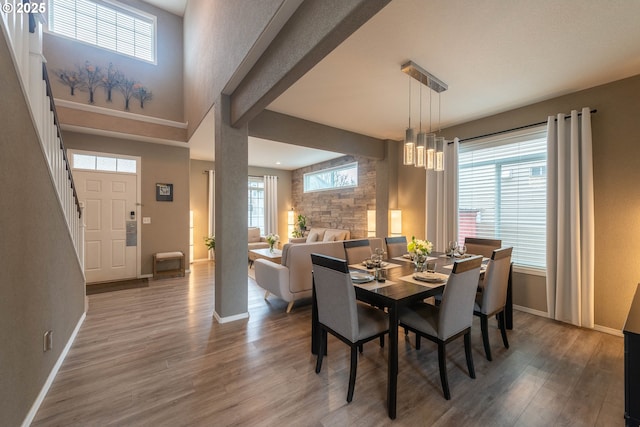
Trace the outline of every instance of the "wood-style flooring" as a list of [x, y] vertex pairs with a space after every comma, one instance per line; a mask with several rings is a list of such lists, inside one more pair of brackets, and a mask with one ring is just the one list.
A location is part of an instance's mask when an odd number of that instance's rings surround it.
[[624, 426], [623, 338], [578, 328], [518, 311], [514, 312], [514, 330], [509, 332], [510, 349], [504, 348], [494, 319], [490, 323], [494, 362], [488, 362], [484, 356], [479, 323], [474, 324], [472, 340], [477, 379], [473, 380], [467, 375], [462, 339], [448, 345], [448, 369], [452, 400], [444, 400], [439, 380], [436, 345], [424, 340], [421, 351], [416, 351], [413, 334], [407, 339], [401, 331], [397, 420], [391, 421], [386, 413], [387, 352], [375, 342], [367, 343], [360, 357], [353, 403], [346, 403], [349, 362], [348, 347], [330, 336], [328, 354], [320, 374], [314, 373], [315, 359], [310, 353], [310, 303], [297, 303], [290, 314], [285, 314], [286, 303], [273, 297], [263, 300], [264, 292], [248, 278], [250, 319], [219, 325], [213, 318], [214, 265], [210, 263], [196, 263], [188, 277], [150, 281], [150, 287], [91, 295], [86, 319], [32, 425], [37, 426], [438, 426]]

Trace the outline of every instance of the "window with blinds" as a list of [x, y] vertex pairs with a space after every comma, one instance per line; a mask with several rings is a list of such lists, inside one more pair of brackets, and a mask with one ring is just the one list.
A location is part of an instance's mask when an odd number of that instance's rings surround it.
[[265, 224], [264, 215], [265, 211], [264, 198], [264, 179], [261, 177], [248, 177], [248, 227], [259, 227], [261, 231], [261, 235], [265, 235]]
[[116, 2], [103, 0], [49, 0], [49, 21], [48, 28], [50, 32], [146, 61], [155, 63], [156, 43], [156, 17], [142, 12]]
[[459, 210], [459, 241], [464, 241], [465, 237], [492, 238], [501, 239], [504, 246], [513, 246], [513, 261], [515, 265], [544, 270], [546, 265], [546, 164], [547, 160], [546, 147], [546, 127], [539, 127], [460, 144], [459, 152], [458, 202]]
[[321, 170], [313, 172], [305, 173], [303, 177], [303, 193], [329, 190], [352, 187], [357, 187], [358, 183], [358, 162], [354, 162], [340, 166]]

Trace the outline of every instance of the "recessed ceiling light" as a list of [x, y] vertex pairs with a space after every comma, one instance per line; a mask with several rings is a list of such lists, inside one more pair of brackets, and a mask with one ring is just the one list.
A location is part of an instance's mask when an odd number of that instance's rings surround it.
[[276, 161], [276, 165], [280, 165], [282, 163], [280, 161]]

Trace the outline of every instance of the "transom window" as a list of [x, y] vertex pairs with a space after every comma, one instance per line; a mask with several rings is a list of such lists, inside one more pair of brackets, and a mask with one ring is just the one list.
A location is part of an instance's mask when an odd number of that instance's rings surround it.
[[546, 165], [547, 161], [546, 146], [546, 128], [536, 128], [461, 144], [459, 151], [458, 201], [459, 209], [459, 241], [464, 241], [464, 237], [472, 237], [501, 239], [504, 246], [513, 246], [513, 263], [518, 266], [544, 270], [546, 265]]
[[147, 61], [156, 63], [156, 17], [111, 0], [49, 0], [49, 22], [48, 27], [51, 32], [106, 49]]
[[73, 153], [71, 157], [71, 165], [73, 169], [89, 170], [109, 172], [130, 173], [136, 174], [137, 168], [137, 161], [134, 159], [108, 156]]
[[356, 161], [345, 165], [321, 170], [313, 172], [305, 173], [303, 179], [304, 193], [309, 192], [329, 190], [340, 188], [357, 187], [358, 183], [358, 165]]

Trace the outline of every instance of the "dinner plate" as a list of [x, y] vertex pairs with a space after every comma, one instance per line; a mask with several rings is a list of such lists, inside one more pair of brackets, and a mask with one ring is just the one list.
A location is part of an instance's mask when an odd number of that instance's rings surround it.
[[438, 273], [417, 273], [412, 277], [416, 280], [422, 281], [430, 283], [441, 283], [447, 280], [448, 276]]
[[352, 279], [353, 283], [366, 283], [374, 280], [374, 276], [371, 275], [366, 273], [352, 272], [351, 271], [350, 275]]

